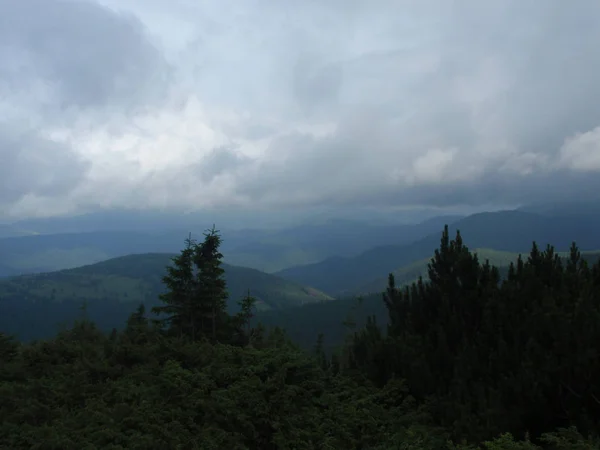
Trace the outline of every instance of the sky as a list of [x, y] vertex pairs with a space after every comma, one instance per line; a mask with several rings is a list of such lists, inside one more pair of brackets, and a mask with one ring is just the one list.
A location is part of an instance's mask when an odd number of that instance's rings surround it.
[[0, 206], [3, 217], [51, 216], [110, 208], [172, 208], [188, 210], [217, 207], [258, 209], [371, 206], [505, 205], [597, 196], [600, 191], [600, 35], [600, 2], [593, 0], [491, 0], [487, 2], [450, 0], [281, 0], [5, 0], [0, 18]]

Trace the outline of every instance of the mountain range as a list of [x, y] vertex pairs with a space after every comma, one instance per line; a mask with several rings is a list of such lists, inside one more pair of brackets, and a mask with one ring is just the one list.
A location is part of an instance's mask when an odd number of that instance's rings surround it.
[[[405, 244], [438, 230], [445, 224], [458, 220], [461, 216], [443, 216], [430, 219], [419, 224], [376, 225], [358, 221], [342, 220], [331, 220], [323, 224], [301, 225], [280, 229], [250, 229], [221, 231], [224, 237], [222, 249], [227, 263], [272, 272], [297, 265], [317, 262], [332, 256], [352, 256], [375, 246], [386, 244]], [[197, 239], [206, 227], [198, 227], [193, 229], [139, 230], [109, 230], [52, 234], [35, 234], [0, 239], [0, 277], [21, 274], [43, 272], [72, 268], [130, 254], [161, 252], [178, 252], [190, 230]]]
[[[600, 209], [569, 205], [563, 207], [554, 205], [525, 209], [478, 213], [465, 217], [455, 216], [435, 217], [419, 224], [371, 224], [345, 220], [331, 220], [321, 224], [303, 225], [275, 230], [259, 229], [234, 230], [224, 233], [225, 272], [230, 296], [230, 310], [235, 310], [237, 301], [249, 291], [258, 299], [258, 318], [268, 324], [288, 322], [285, 328], [307, 339], [318, 330], [338, 329], [337, 334], [342, 335], [341, 322], [349, 310], [356, 307], [355, 296], [364, 294], [368, 312], [384, 318], [380, 292], [385, 289], [388, 273], [394, 273], [398, 284], [408, 283], [427, 274], [427, 265], [439, 243], [444, 224], [449, 223], [451, 236], [459, 229], [466, 245], [503, 270], [521, 254], [528, 254], [534, 240], [542, 247], [550, 243], [564, 253], [575, 240], [586, 257], [592, 260], [600, 255]], [[0, 330], [11, 332], [26, 340], [53, 335], [60, 323], [68, 323], [85, 313], [105, 329], [121, 326], [132, 311], [142, 302], [149, 308], [157, 304], [162, 288], [161, 279], [173, 253], [181, 249], [186, 231], [180, 230], [146, 231], [123, 230], [31, 235], [0, 239], [0, 276], [7, 278], [0, 281]], [[287, 267], [273, 273], [257, 270], [256, 266]], [[307, 260], [316, 261], [312, 264], [294, 265]]]
[[[517, 210], [478, 213], [452, 223], [449, 228], [452, 236], [460, 229], [466, 245], [472, 248], [484, 248], [506, 252], [527, 253], [535, 240], [541, 247], [551, 243], [557, 251], [567, 251], [574, 240], [584, 250], [600, 250], [600, 214], [592, 214], [585, 216], [573, 214], [560, 215], [555, 212], [547, 215]], [[355, 256], [347, 257], [332, 257], [316, 263], [284, 269], [275, 273], [281, 277], [314, 287], [334, 296], [346, 295], [355, 292], [375, 280], [408, 264], [430, 257], [439, 245], [440, 239], [440, 230], [406, 245], [388, 245], [375, 247]]]

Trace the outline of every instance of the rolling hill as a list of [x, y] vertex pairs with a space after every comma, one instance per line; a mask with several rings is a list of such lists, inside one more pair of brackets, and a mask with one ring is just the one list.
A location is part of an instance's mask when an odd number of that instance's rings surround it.
[[[498, 251], [528, 253], [534, 240], [542, 247], [551, 242], [558, 251], [566, 251], [574, 240], [582, 250], [594, 250], [600, 248], [600, 215], [586, 215], [585, 219], [570, 215], [550, 216], [515, 210], [473, 214], [449, 226], [452, 238], [459, 228], [467, 246], [471, 248], [492, 248]], [[275, 274], [287, 279], [312, 286], [334, 296], [345, 295], [352, 293], [378, 278], [412, 262], [428, 258], [439, 245], [442, 227], [439, 231], [407, 245], [390, 245], [377, 247], [353, 257], [341, 257], [329, 258], [318, 263], [285, 269]]]
[[[70, 322], [81, 314], [80, 309], [85, 301], [88, 316], [105, 329], [122, 326], [127, 317], [142, 301], [147, 308], [159, 304], [158, 296], [164, 290], [161, 280], [172, 254], [142, 254], [121, 257], [86, 266], [68, 270], [15, 277], [0, 281], [0, 330], [16, 334], [23, 339], [37, 338], [55, 333], [60, 322]], [[257, 299], [257, 310], [281, 309], [313, 302], [329, 301], [330, 297], [314, 289], [253, 269], [224, 264], [225, 276], [230, 296], [229, 310], [234, 313], [237, 309], [237, 303], [249, 290]]]

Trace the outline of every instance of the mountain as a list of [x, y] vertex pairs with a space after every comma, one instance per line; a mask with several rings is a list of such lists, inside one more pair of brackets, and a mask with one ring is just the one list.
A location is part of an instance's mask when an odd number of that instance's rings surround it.
[[[18, 335], [23, 338], [37, 338], [54, 334], [60, 322], [69, 322], [81, 315], [80, 308], [86, 302], [86, 313], [104, 329], [122, 326], [128, 316], [142, 301], [148, 309], [160, 303], [158, 297], [164, 288], [161, 279], [166, 272], [165, 267], [170, 264], [171, 254], [141, 254], [121, 257], [82, 267], [62, 271], [15, 277], [0, 281], [0, 329]], [[312, 302], [330, 301], [330, 297], [314, 289], [253, 269], [224, 264], [225, 276], [230, 297], [229, 311], [236, 312], [237, 303], [248, 291], [257, 298], [257, 310], [280, 309]]]
[[263, 227], [276, 226], [282, 222], [281, 217], [284, 216], [283, 227], [292, 223], [298, 214], [288, 210], [285, 215], [278, 211], [273, 212], [265, 211], [254, 212], [237, 208], [230, 210], [209, 210], [190, 212], [186, 212], [170, 209], [110, 209], [69, 216], [59, 216], [23, 219], [10, 224], [19, 229], [35, 230], [39, 234], [77, 233], [105, 231], [133, 231], [158, 232], [170, 229], [183, 228], [194, 229], [198, 227], [205, 228], [209, 227], [214, 223], [221, 224], [222, 229], [239, 229], [245, 227]]
[[577, 200], [561, 201], [556, 201], [549, 203], [540, 203], [525, 205], [517, 209], [520, 211], [530, 212], [547, 216], [580, 216], [578, 217], [595, 216], [600, 215], [600, 198], [596, 199]]
[[335, 219], [322, 224], [303, 225], [279, 230], [255, 232], [254, 236], [248, 236], [249, 230], [239, 231], [227, 236], [233, 236], [239, 241], [243, 240], [242, 233], [246, 234], [246, 241], [239, 245], [231, 246], [224, 251], [227, 261], [239, 265], [259, 268], [268, 272], [273, 272], [300, 264], [315, 263], [333, 256], [349, 257], [357, 255], [373, 247], [392, 244], [397, 245], [407, 244], [440, 229], [446, 223], [453, 223], [462, 216], [439, 216], [418, 224], [374, 225], [359, 221]]
[[223, 233], [247, 228], [280, 229], [300, 225], [316, 225], [323, 224], [336, 220], [358, 221], [370, 225], [388, 225], [420, 222], [428, 218], [448, 214], [464, 214], [463, 209], [431, 208], [408, 208], [338, 207], [327, 206], [312, 208], [288, 208], [273, 210], [252, 210], [240, 208], [226, 209], [209, 209], [185, 212], [174, 209], [109, 209], [75, 215], [33, 218], [18, 220], [6, 225], [14, 230], [30, 230], [29, 234], [82, 233], [104, 231], [120, 231], [159, 232], [170, 229], [203, 229], [217, 224]]
[[[593, 250], [600, 249], [600, 214], [582, 217], [573, 215], [553, 216], [514, 210], [473, 214], [452, 224], [448, 227], [452, 236], [459, 229], [467, 246], [474, 248], [492, 248], [498, 251], [526, 253], [530, 250], [533, 240], [542, 246], [552, 242], [557, 251], [566, 251], [574, 240], [582, 250]], [[366, 284], [407, 264], [429, 257], [439, 245], [441, 226], [439, 231], [407, 245], [391, 245], [376, 247], [353, 257], [341, 257], [329, 258], [318, 263], [285, 269], [275, 273], [284, 278], [312, 286], [334, 296], [344, 295], [355, 291]]]
[[[391, 272], [394, 276], [397, 285], [408, 284], [416, 280], [421, 276], [426, 279], [428, 275], [428, 267], [431, 257], [428, 257], [403, 266]], [[512, 262], [518, 259], [518, 253], [500, 251], [489, 249], [474, 249], [472, 251], [477, 253], [480, 261], [489, 260], [490, 264], [494, 265], [498, 267], [507, 266]], [[377, 278], [361, 286], [352, 292], [353, 294], [360, 295], [383, 292], [387, 288], [388, 280], [388, 274]]]
[[[370, 225], [359, 221], [337, 220], [319, 225], [303, 225], [280, 230], [254, 229], [230, 230], [224, 233], [223, 252], [227, 263], [272, 272], [296, 265], [314, 263], [335, 255], [344, 256], [354, 256], [370, 248], [380, 245], [408, 243], [439, 229], [444, 223], [456, 220], [457, 215], [430, 219], [421, 225]], [[185, 228], [163, 231], [123, 230], [34, 235], [0, 239], [0, 277], [20, 274], [44, 272], [72, 268], [134, 253], [175, 252], [181, 248], [184, 238], [190, 233]], [[197, 227], [192, 230], [196, 237], [205, 228]]]
[[[253, 320], [254, 324], [261, 323], [268, 328], [278, 327], [283, 328], [291, 339], [307, 350], [312, 350], [320, 333], [324, 335], [324, 347], [329, 352], [337, 348], [343, 344], [345, 337], [355, 329], [361, 329], [366, 323], [368, 317], [374, 316], [378, 324], [385, 327], [388, 322], [389, 314], [383, 300], [383, 292], [387, 286], [387, 276], [376, 279], [364, 289], [358, 289], [356, 294], [347, 296], [328, 302], [312, 303], [290, 308], [259, 312]], [[430, 257], [407, 265], [395, 271], [396, 279], [396, 285], [409, 284], [416, 280], [420, 274], [428, 281], [427, 267]], [[508, 265], [517, 258], [519, 254], [508, 252], [500, 252], [488, 249], [481, 249], [476, 251], [481, 261], [489, 258], [491, 264], [498, 267], [501, 277], [505, 277], [508, 271]], [[600, 251], [582, 252], [582, 257], [590, 265], [597, 263], [600, 259]], [[526, 259], [529, 253], [525, 251], [522, 257]], [[567, 254], [563, 253], [560, 257], [566, 258]], [[348, 324], [354, 322], [354, 328]], [[358, 291], [365, 293], [359, 296]]]
[[185, 236], [182, 232], [154, 234], [129, 231], [104, 231], [103, 232], [75, 233], [26, 236], [0, 239], [0, 265], [10, 269], [0, 272], [0, 276], [9, 276], [15, 273], [33, 273], [72, 268], [105, 260], [115, 257], [135, 253], [147, 253], [149, 247], [156, 252], [176, 252], [181, 246]]
[[[396, 284], [399, 285], [409, 284], [418, 280], [420, 276], [427, 280], [428, 276], [428, 268], [431, 258], [425, 258], [397, 269], [392, 272], [394, 275]], [[493, 265], [499, 268], [501, 274], [506, 273], [511, 262], [516, 262], [520, 253], [499, 251], [491, 249], [473, 249], [472, 252], [477, 254], [479, 259], [482, 263], [487, 260]], [[352, 292], [355, 295], [368, 295], [374, 293], [380, 293], [386, 290], [388, 283], [388, 275], [373, 280]], [[600, 251], [581, 251], [582, 257], [590, 263], [595, 263], [600, 257]], [[569, 256], [569, 252], [560, 252], [558, 253], [563, 259]], [[527, 257], [528, 252], [521, 253], [523, 259]]]
[[0, 238], [6, 238], [24, 236], [33, 235], [37, 233], [29, 231], [23, 229], [13, 225], [5, 224], [0, 224]]

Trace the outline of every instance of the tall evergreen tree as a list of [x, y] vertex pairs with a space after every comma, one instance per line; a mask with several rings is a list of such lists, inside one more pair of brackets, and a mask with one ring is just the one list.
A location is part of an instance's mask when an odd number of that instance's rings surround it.
[[220, 235], [214, 226], [204, 234], [205, 238], [203, 242], [196, 246], [194, 254], [194, 263], [197, 269], [196, 276], [196, 288], [194, 305], [198, 312], [201, 333], [205, 336], [211, 336], [213, 340], [217, 340], [217, 328], [227, 322], [227, 302], [228, 296], [222, 263], [223, 256], [219, 250], [222, 240]]
[[221, 238], [214, 226], [204, 234], [205, 238], [202, 243], [197, 243], [189, 237], [186, 241], [186, 246], [178, 256], [172, 259], [173, 265], [168, 267], [163, 281], [167, 288], [167, 292], [160, 297], [164, 305], [153, 308], [154, 313], [168, 315], [164, 320], [174, 333], [187, 336], [194, 340], [205, 337], [217, 340], [219, 330], [229, 335], [231, 319], [227, 313], [227, 302], [228, 296], [222, 263], [223, 256], [220, 252]]
[[234, 335], [234, 342], [242, 346], [252, 344], [251, 338], [252, 336], [252, 332], [250, 324], [251, 319], [254, 317], [254, 309], [257, 299], [251, 295], [250, 290], [248, 290], [247, 295], [242, 298], [238, 303], [240, 310], [232, 319], [232, 331]]
[[177, 257], [172, 258], [172, 265], [167, 267], [167, 273], [162, 280], [168, 291], [160, 296], [163, 305], [152, 308], [152, 312], [159, 315], [166, 315], [166, 317], [160, 321], [163, 325], [167, 325], [171, 331], [179, 335], [189, 334], [194, 335], [194, 318], [191, 312], [192, 303], [194, 299], [195, 283], [194, 256], [197, 246], [196, 242], [190, 236], [185, 241], [186, 246]]

